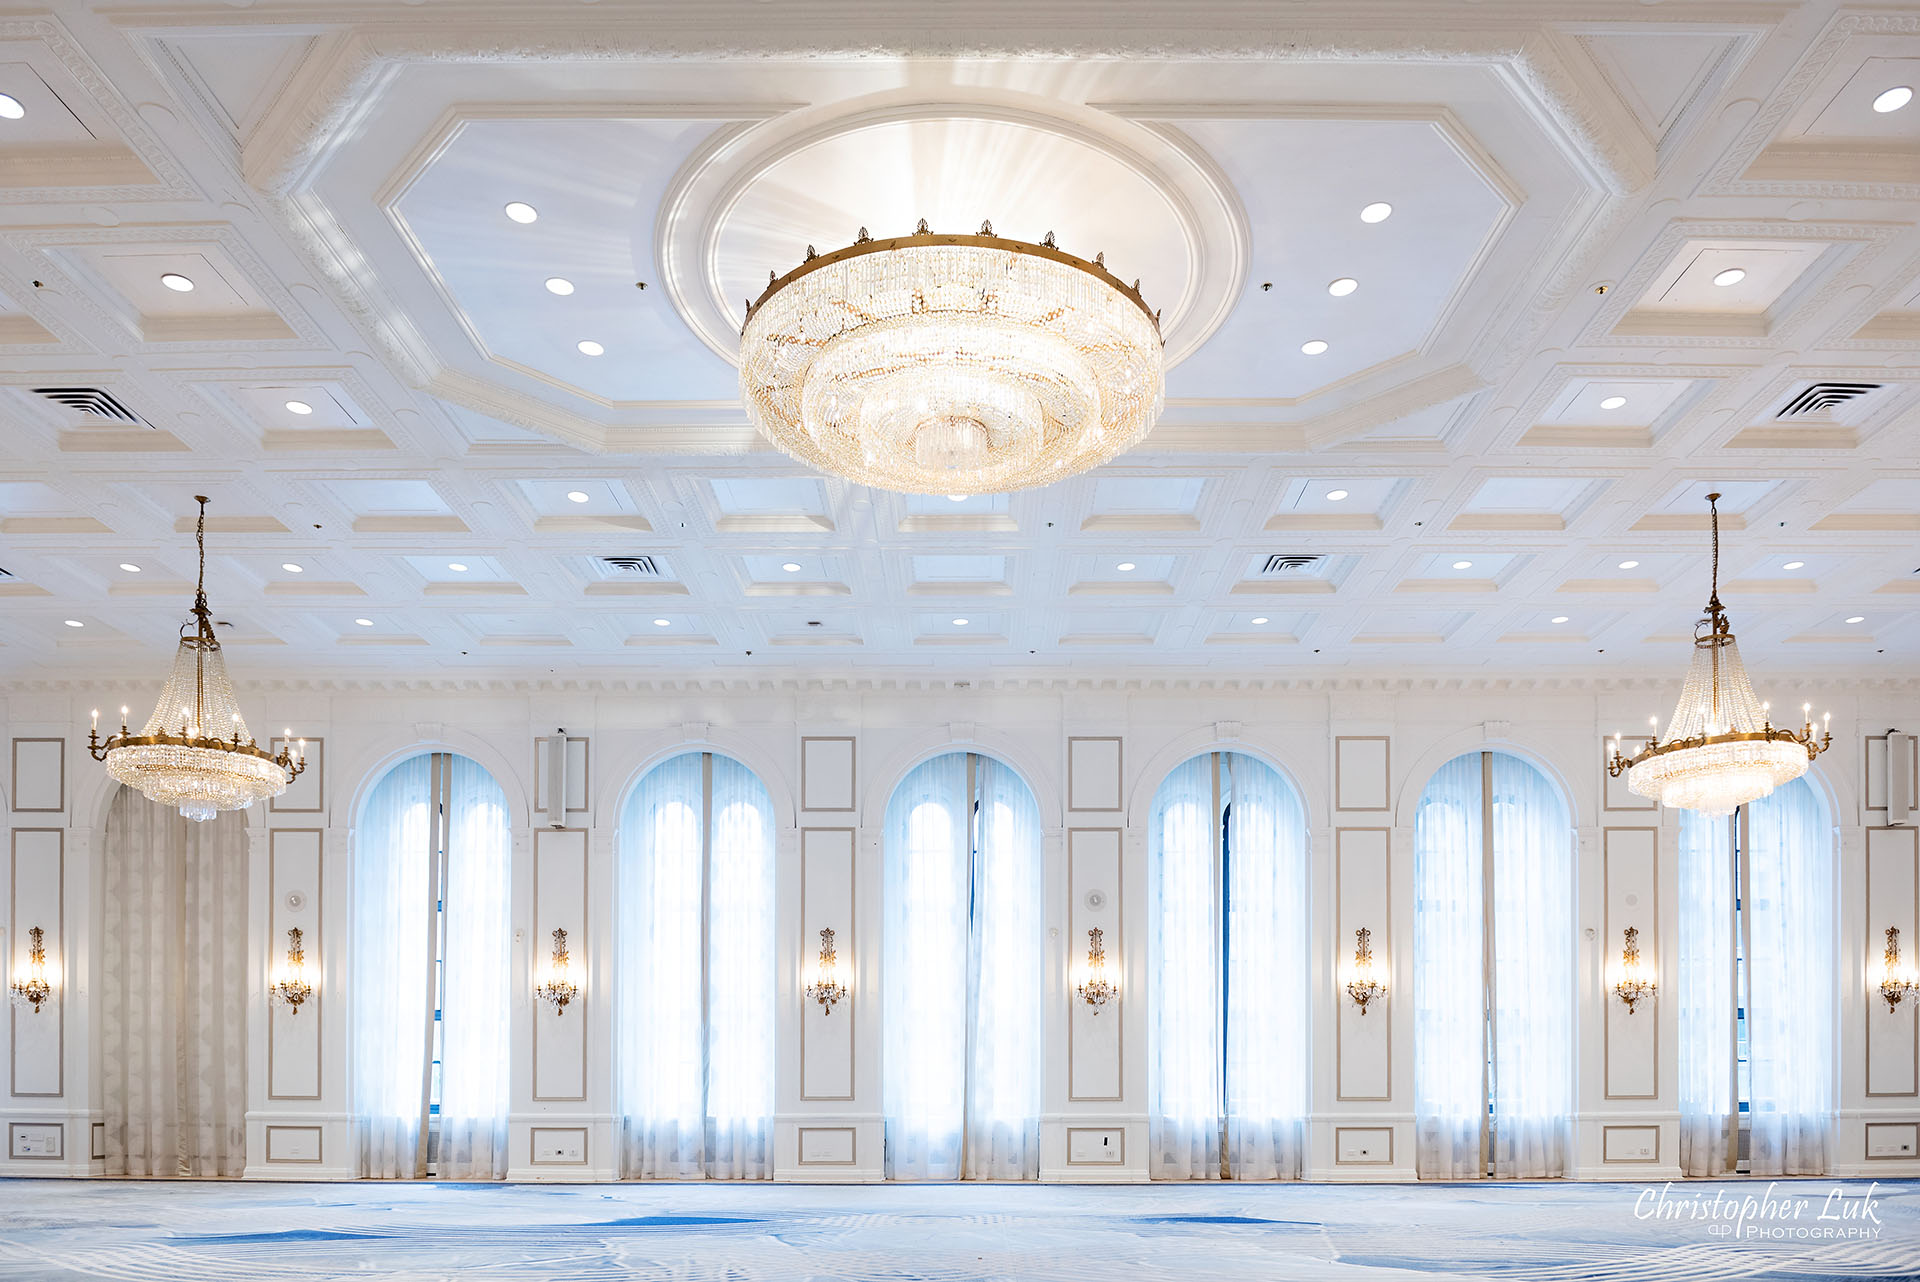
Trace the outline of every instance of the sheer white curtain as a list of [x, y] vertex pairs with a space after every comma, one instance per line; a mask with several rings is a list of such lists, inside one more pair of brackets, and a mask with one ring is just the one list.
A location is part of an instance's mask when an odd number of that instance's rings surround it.
[[1424, 791], [1415, 814], [1414, 905], [1414, 1071], [1417, 1175], [1422, 1178], [1478, 1178], [1484, 1174], [1480, 1135], [1486, 1115], [1483, 920], [1482, 766], [1479, 753], [1469, 753], [1440, 766]]
[[1564, 1176], [1571, 1150], [1574, 1079], [1574, 865], [1570, 816], [1557, 788], [1534, 766], [1510, 754], [1491, 753], [1489, 776], [1492, 798], [1494, 881], [1494, 1174], [1501, 1179]]
[[353, 1101], [360, 1148], [360, 1175], [369, 1178], [415, 1178], [425, 1173], [424, 1127], [431, 1028], [432, 946], [429, 932], [432, 898], [432, 756], [423, 754], [396, 764], [375, 786], [364, 802], [354, 834], [352, 905], [352, 1029]]
[[702, 859], [705, 807], [703, 755], [687, 752], [653, 768], [632, 791], [622, 820], [618, 913], [617, 1055], [623, 1140], [623, 1175], [644, 1178], [699, 1178], [704, 1172]]
[[707, 1173], [711, 1178], [771, 1179], [776, 1005], [774, 822], [771, 800], [763, 784], [746, 766], [725, 756], [711, 756], [712, 777], [706, 1068]]
[[970, 861], [966, 753], [950, 753], [923, 763], [902, 780], [889, 801], [884, 830], [883, 885], [883, 1093], [888, 1177], [895, 1179], [958, 1179], [966, 1111]]
[[440, 1179], [504, 1179], [508, 1165], [507, 1122], [509, 1099], [512, 926], [511, 903], [511, 823], [503, 789], [483, 767], [464, 756], [452, 755], [449, 764], [445, 893], [445, 955], [442, 1016], [441, 1140], [437, 1168]]
[[1198, 756], [1175, 768], [1157, 790], [1149, 818], [1148, 883], [1148, 1077], [1149, 1175], [1161, 1179], [1214, 1179], [1220, 1175], [1221, 1071], [1217, 890], [1214, 850], [1217, 824], [1211, 755]]
[[1042, 921], [1043, 892], [1041, 820], [1036, 799], [1018, 773], [992, 758], [975, 757], [980, 821], [979, 851], [972, 870], [969, 1006], [972, 1048], [967, 1118], [965, 1177], [969, 1179], [1037, 1179], [1039, 1165], [1039, 1121], [1042, 1100], [1041, 997], [1043, 984]]
[[176, 812], [121, 786], [109, 809], [102, 861], [102, 936], [100, 946], [100, 1064], [108, 1175], [238, 1177], [244, 1166], [247, 840], [244, 816], [229, 811], [206, 823], [189, 823]]
[[1305, 814], [1295, 790], [1271, 766], [1242, 754], [1227, 754], [1228, 796], [1225, 873], [1226, 1034], [1225, 1117], [1228, 1170], [1234, 1180], [1292, 1179], [1300, 1177], [1309, 1099], [1309, 876]]
[[1754, 1175], [1819, 1175], [1827, 1172], [1834, 1100], [1834, 1028], [1835, 984], [1832, 832], [1823, 802], [1803, 776], [1748, 806], [1750, 882], [1748, 900], [1748, 1034], [1751, 1077], [1751, 1168]]
[[1729, 1123], [1735, 1112], [1733, 1088], [1733, 859], [1728, 818], [1680, 811], [1678, 863], [1679, 929], [1677, 981], [1678, 1041], [1678, 1082], [1681, 1170], [1688, 1176], [1719, 1176], [1729, 1169]]

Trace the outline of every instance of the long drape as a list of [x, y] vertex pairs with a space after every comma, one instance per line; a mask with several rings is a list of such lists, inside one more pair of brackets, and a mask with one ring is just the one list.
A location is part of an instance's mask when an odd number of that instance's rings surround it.
[[1681, 1170], [1687, 1176], [1719, 1176], [1728, 1170], [1730, 1124], [1734, 1115], [1733, 966], [1733, 855], [1728, 818], [1681, 811], [1678, 854], [1679, 926], [1677, 979], [1678, 1089]]
[[245, 1163], [247, 841], [244, 816], [229, 811], [205, 823], [189, 823], [176, 812], [121, 786], [110, 805], [102, 859], [102, 933], [100, 947], [100, 1070], [108, 1175], [238, 1177]]
[[1422, 1178], [1476, 1178], [1484, 1174], [1481, 1139], [1486, 1110], [1484, 1001], [1482, 764], [1479, 753], [1459, 756], [1439, 767], [1423, 792], [1415, 814], [1414, 899], [1414, 1088], [1417, 1175]]
[[1211, 756], [1201, 755], [1173, 769], [1157, 791], [1148, 819], [1148, 1101], [1149, 1175], [1157, 1179], [1218, 1179], [1220, 1168], [1221, 1079], [1219, 970], [1215, 948], [1220, 929], [1214, 848], [1218, 814], [1215, 806]]
[[966, 1179], [1032, 1180], [1038, 1177], [1042, 1073], [1041, 1030], [1043, 882], [1041, 820], [1035, 796], [1016, 772], [992, 758], [976, 757], [979, 828], [978, 850], [971, 870], [971, 938], [968, 995], [972, 1047], [966, 1128]]
[[774, 943], [774, 818], [767, 790], [747, 767], [729, 758], [695, 752], [675, 756], [647, 773], [631, 794], [622, 817], [617, 915], [617, 1068], [622, 1174], [631, 1178], [771, 1178], [774, 1081], [773, 1029], [777, 988]]
[[505, 795], [493, 777], [475, 761], [454, 754], [449, 765], [443, 1000], [440, 1178], [462, 1180], [503, 1179], [508, 1167], [507, 1122], [509, 1099], [512, 926], [511, 903], [511, 827]]
[[1819, 1175], [1828, 1170], [1834, 1102], [1833, 1030], [1835, 979], [1832, 833], [1823, 802], [1803, 776], [1747, 807], [1749, 829], [1748, 1036], [1751, 1077], [1751, 1169], [1754, 1175]]

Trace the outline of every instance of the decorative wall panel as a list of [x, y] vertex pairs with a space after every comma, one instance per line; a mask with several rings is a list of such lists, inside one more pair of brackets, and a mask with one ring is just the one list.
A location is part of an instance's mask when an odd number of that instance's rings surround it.
[[[274, 814], [320, 814], [325, 812], [325, 775], [326, 767], [324, 738], [308, 738], [305, 744], [306, 767], [288, 786], [285, 792], [269, 801], [268, 810]], [[276, 754], [286, 747], [294, 747], [298, 752], [297, 741], [276, 737], [270, 740], [270, 749]]]
[[64, 1030], [68, 988], [64, 902], [65, 831], [57, 828], [16, 828], [11, 833], [9, 882], [11, 908], [8, 925], [9, 975], [26, 962], [29, 930], [36, 925], [43, 929], [48, 975], [56, 984], [55, 994], [37, 1011], [10, 1003], [11, 1039], [10, 1093], [16, 1098], [56, 1098], [64, 1093]]
[[66, 809], [65, 739], [55, 737], [34, 738], [13, 738], [11, 748], [11, 804], [14, 813], [33, 814], [58, 814]]
[[1338, 736], [1335, 740], [1335, 808], [1343, 811], [1382, 812], [1390, 810], [1390, 739], [1386, 736]]
[[1123, 807], [1123, 746], [1121, 737], [1069, 737], [1067, 741], [1068, 753], [1068, 810], [1118, 812]]
[[856, 807], [856, 745], [853, 736], [806, 736], [801, 738], [801, 808], [808, 811], [823, 812], [853, 812]]
[[[1335, 832], [1335, 935], [1330, 970], [1334, 987], [1333, 999], [1338, 1013], [1336, 1028], [1336, 1090], [1340, 1101], [1386, 1101], [1392, 1097], [1392, 1016], [1394, 943], [1390, 862], [1390, 830], [1383, 828], [1342, 828]], [[1371, 1003], [1365, 1014], [1345, 993], [1345, 984], [1351, 976], [1359, 929], [1370, 929], [1376, 977], [1389, 985], [1386, 998]]]
[[[1129, 996], [1124, 983], [1127, 956], [1122, 927], [1122, 832], [1119, 828], [1072, 829], [1067, 833], [1069, 898], [1067, 951], [1069, 983], [1066, 996], [1069, 1005], [1068, 1096], [1071, 1101], [1117, 1101], [1123, 1097], [1124, 1065], [1124, 1022]], [[1121, 985], [1119, 995], [1097, 1011], [1085, 1003], [1072, 989], [1085, 975], [1089, 930], [1102, 930], [1108, 978]]]
[[[860, 965], [855, 929], [855, 830], [851, 828], [807, 828], [801, 832], [801, 927], [800, 952], [795, 973], [801, 978], [795, 989], [801, 1003], [800, 1099], [846, 1101], [855, 1097], [854, 1058], [857, 1015], [867, 995], [860, 990]], [[828, 1012], [798, 991], [817, 974], [821, 930], [834, 930], [838, 979], [852, 989], [849, 996]]]
[[[1865, 859], [1865, 955], [1861, 960], [1868, 990], [1865, 1005], [1865, 1093], [1870, 1097], [1914, 1098], [1920, 1085], [1920, 1047], [1917, 1042], [1920, 1002], [1911, 996], [1891, 1012], [1877, 990], [1884, 973], [1885, 931], [1891, 926], [1899, 931], [1902, 964], [1911, 970], [1920, 951], [1920, 829], [1906, 828], [1867, 828]], [[1851, 968], [1843, 965], [1842, 976]]]
[[1661, 956], [1658, 899], [1658, 829], [1648, 827], [1606, 828], [1602, 834], [1605, 907], [1602, 944], [1604, 1021], [1605, 1098], [1621, 1100], [1644, 1100], [1658, 1097], [1659, 1032], [1660, 1012], [1658, 997], [1640, 1002], [1634, 1012], [1612, 994], [1612, 985], [1619, 976], [1625, 929], [1633, 926], [1638, 932], [1642, 972], [1651, 977], [1658, 976]]
[[570, 956], [569, 977], [580, 986], [580, 994], [561, 1014], [546, 1002], [535, 1001], [533, 1017], [533, 1100], [579, 1102], [587, 1099], [586, 1069], [589, 1038], [597, 1026], [605, 1026], [610, 1011], [607, 995], [593, 992], [588, 981], [592, 972], [593, 942], [588, 933], [588, 832], [584, 829], [534, 829], [534, 933], [528, 948], [532, 984], [539, 984], [550, 972], [554, 929], [565, 929]]
[[297, 1011], [274, 1001], [267, 1006], [268, 1099], [273, 1100], [315, 1100], [321, 1098], [324, 1028], [322, 1009], [327, 996], [324, 974], [328, 958], [324, 926], [322, 861], [323, 833], [320, 829], [277, 829], [269, 834], [269, 898], [268, 973], [277, 979], [284, 966], [289, 928], [302, 930], [306, 977], [315, 990]]

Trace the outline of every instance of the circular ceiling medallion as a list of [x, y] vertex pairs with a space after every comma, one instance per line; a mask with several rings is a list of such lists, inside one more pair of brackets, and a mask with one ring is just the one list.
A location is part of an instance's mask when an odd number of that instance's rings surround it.
[[1008, 104], [922, 104], [812, 121], [784, 118], [742, 131], [688, 165], [663, 199], [655, 246], [665, 289], [686, 321], [716, 353], [736, 362], [746, 305], [776, 276], [800, 265], [811, 247], [844, 246], [864, 227], [876, 238], [909, 235], [923, 218], [934, 233], [970, 233], [988, 220], [999, 235], [1037, 242], [1052, 231], [1060, 244], [1090, 259], [1098, 252], [1113, 275], [1132, 283], [1162, 312], [1168, 365], [1195, 349], [1224, 319], [1238, 293], [1248, 251], [1245, 220], [1227, 183], [1203, 156], [1152, 130], [1105, 112], [1071, 120]]

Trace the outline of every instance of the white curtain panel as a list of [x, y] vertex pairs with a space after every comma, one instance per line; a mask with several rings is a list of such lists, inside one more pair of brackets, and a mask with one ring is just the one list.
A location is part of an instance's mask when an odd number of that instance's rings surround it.
[[1494, 880], [1494, 1174], [1500, 1178], [1560, 1177], [1566, 1174], [1573, 1143], [1574, 1067], [1574, 858], [1570, 817], [1558, 789], [1533, 765], [1507, 753], [1492, 753], [1489, 772], [1492, 797]]
[[1748, 1035], [1751, 1076], [1751, 1170], [1754, 1175], [1819, 1175], [1828, 1172], [1834, 1103], [1835, 969], [1833, 832], [1823, 802], [1803, 776], [1748, 806], [1750, 886], [1749, 890]]
[[1242, 753], [1224, 757], [1228, 781], [1225, 876], [1226, 1028], [1225, 1119], [1228, 1172], [1236, 1180], [1295, 1179], [1301, 1172], [1309, 1098], [1310, 885], [1306, 817], [1297, 793], [1272, 767]]
[[1034, 794], [1015, 771], [990, 757], [975, 757], [980, 820], [978, 851], [972, 870], [969, 1011], [972, 1042], [965, 1153], [965, 1178], [1001, 1180], [1037, 1179], [1039, 1166], [1039, 1121], [1042, 1103], [1043, 882], [1041, 818]]
[[712, 819], [706, 1058], [707, 1176], [722, 1179], [769, 1179], [772, 1174], [772, 1131], [775, 1096], [774, 1028], [777, 1016], [776, 1002], [774, 821], [771, 800], [763, 784], [745, 765], [717, 754], [712, 759]]
[[1217, 824], [1211, 755], [1201, 755], [1175, 768], [1157, 790], [1148, 821], [1148, 984], [1147, 1005], [1149, 1175], [1156, 1179], [1214, 1179], [1220, 1176], [1221, 1117], [1220, 964], [1214, 837]]
[[244, 816], [228, 811], [205, 823], [189, 823], [176, 812], [122, 786], [111, 803], [103, 850], [100, 1004], [100, 1068], [108, 1175], [238, 1177], [244, 1166], [247, 961], [247, 832]]
[[1480, 1135], [1486, 1114], [1484, 1022], [1482, 768], [1479, 753], [1469, 753], [1441, 765], [1424, 790], [1415, 813], [1414, 904], [1414, 1075], [1417, 1174], [1421, 1178], [1446, 1179], [1479, 1178], [1484, 1174]]
[[1679, 922], [1677, 981], [1678, 1043], [1678, 1098], [1680, 1113], [1680, 1166], [1687, 1176], [1719, 1176], [1728, 1170], [1730, 1120], [1736, 1111], [1733, 1090], [1733, 855], [1728, 819], [1680, 811], [1678, 860]]
[[882, 976], [883, 1080], [887, 1177], [899, 1180], [952, 1179], [960, 1177], [966, 1098], [970, 859], [965, 753], [948, 753], [921, 764], [900, 782], [889, 802], [884, 827]]
[[450, 761], [445, 907], [445, 955], [442, 1018], [441, 1138], [437, 1173], [444, 1180], [504, 1179], [508, 1164], [507, 1121], [509, 1101], [512, 926], [511, 891], [512, 829], [506, 798], [499, 784], [481, 765], [455, 754]]
[[366, 1178], [415, 1178], [425, 1174], [424, 1128], [431, 1025], [432, 948], [429, 933], [431, 903], [431, 756], [423, 754], [398, 763], [376, 784], [363, 804], [353, 835], [351, 1038], [353, 1108], [359, 1137], [359, 1174]]

